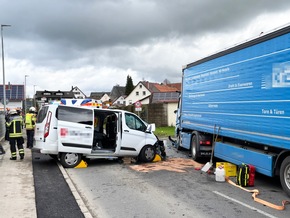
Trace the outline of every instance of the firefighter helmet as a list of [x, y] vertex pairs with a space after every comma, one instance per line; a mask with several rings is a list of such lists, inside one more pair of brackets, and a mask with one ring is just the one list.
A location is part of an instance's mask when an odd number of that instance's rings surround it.
[[29, 110], [29, 112], [36, 112], [36, 111], [35, 107], [30, 107]]
[[13, 115], [18, 113], [17, 112], [15, 109], [11, 109], [9, 112], [9, 115]]

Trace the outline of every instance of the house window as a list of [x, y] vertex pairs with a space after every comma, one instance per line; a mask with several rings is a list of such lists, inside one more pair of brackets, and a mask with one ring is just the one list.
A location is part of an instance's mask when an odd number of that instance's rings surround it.
[[143, 95], [146, 95], [146, 91], [143, 91]]
[[142, 87], [141, 83], [139, 86], [140, 90]]
[[136, 92], [136, 96], [139, 96], [139, 92], [137, 90]]
[[132, 100], [129, 100], [129, 104], [132, 104]]

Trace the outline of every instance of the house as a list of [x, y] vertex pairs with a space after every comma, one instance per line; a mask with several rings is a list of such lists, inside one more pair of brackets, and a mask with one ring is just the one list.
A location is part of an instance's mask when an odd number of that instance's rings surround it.
[[175, 83], [171, 84], [167, 82], [168, 83], [151, 83], [147, 81], [140, 81], [135, 87], [131, 93], [126, 97], [126, 106], [134, 104], [139, 101], [142, 105], [146, 105], [149, 107], [142, 107], [142, 110], [146, 116], [144, 119], [152, 121], [158, 125], [163, 126], [175, 126], [176, 120], [176, 116], [174, 112], [177, 108], [181, 89], [181, 83]]
[[71, 92], [73, 92], [76, 99], [85, 99], [86, 97], [86, 95], [76, 86], [74, 87], [72, 86]]
[[109, 95], [114, 105], [114, 102], [118, 99], [119, 99], [120, 102], [120, 99], [118, 98], [122, 97], [126, 96], [125, 95], [125, 86], [121, 86], [117, 85], [113, 87], [110, 93], [110, 95]]
[[135, 87], [131, 93], [126, 97], [126, 106], [129, 105], [133, 104], [138, 101], [141, 101], [142, 104], [149, 104], [150, 102], [150, 97], [152, 93], [159, 92], [172, 92], [181, 91], [179, 90], [177, 85], [172, 86], [167, 84], [151, 83], [147, 81], [140, 81]]
[[175, 126], [176, 122], [176, 119], [175, 110], [177, 110], [180, 93], [181, 92], [176, 91], [174, 92], [156, 92], [151, 95], [151, 101], [150, 99], [151, 104], [161, 103], [164, 104], [165, 108], [165, 109], [167, 112], [167, 125], [170, 126]]
[[149, 98], [146, 97], [149, 97], [151, 95], [151, 91], [149, 87], [149, 83], [148, 82], [140, 81], [135, 87], [131, 93], [126, 97], [126, 106], [133, 104], [138, 101], [141, 101], [142, 104], [149, 104]]
[[111, 99], [109, 95], [111, 94], [108, 92], [91, 92], [90, 97], [91, 99], [100, 100], [102, 101], [102, 107], [105, 108], [109, 107], [111, 104]]
[[125, 106], [126, 102], [126, 95], [122, 95], [120, 96], [112, 102], [112, 105], [117, 107], [124, 106]]
[[[6, 103], [6, 107], [9, 108], [22, 109], [23, 105], [23, 103], [25, 99], [24, 95], [25, 95], [24, 85], [13, 85], [9, 83], [7, 84], [9, 85], [5, 85], [5, 91]], [[0, 85], [0, 110], [4, 110], [4, 101], [3, 103], [4, 98], [3, 85]]]

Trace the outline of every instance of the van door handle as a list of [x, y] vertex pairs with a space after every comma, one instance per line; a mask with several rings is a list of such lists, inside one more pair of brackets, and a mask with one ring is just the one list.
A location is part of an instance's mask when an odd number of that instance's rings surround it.
[[84, 128], [92, 129], [92, 127], [87, 126]]
[[124, 132], [129, 132], [129, 130], [124, 130]]
[[57, 129], [57, 127], [53, 127], [53, 129]]

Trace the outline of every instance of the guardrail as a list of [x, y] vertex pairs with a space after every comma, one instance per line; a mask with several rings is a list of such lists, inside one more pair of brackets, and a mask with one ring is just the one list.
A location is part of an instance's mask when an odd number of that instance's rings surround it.
[[0, 112], [0, 141], [2, 141], [2, 140], [5, 136], [5, 130], [6, 132], [5, 123], [5, 116], [3, 112]]

